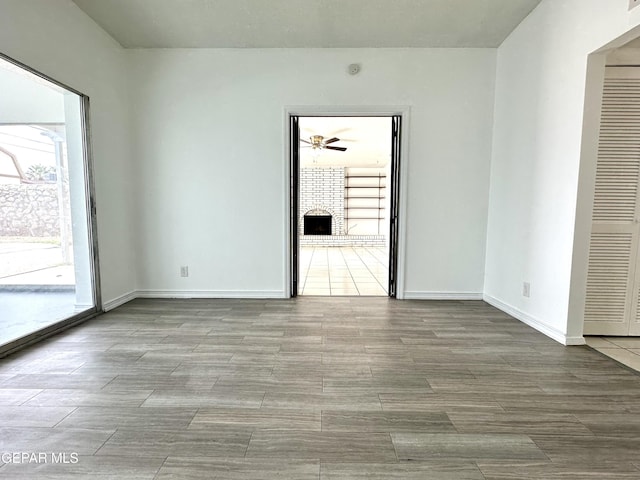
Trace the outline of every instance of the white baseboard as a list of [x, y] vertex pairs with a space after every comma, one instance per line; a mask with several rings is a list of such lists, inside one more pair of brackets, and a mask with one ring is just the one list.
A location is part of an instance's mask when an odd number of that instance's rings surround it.
[[586, 342], [583, 336], [565, 336], [565, 345], [569, 346], [586, 345]]
[[405, 291], [402, 299], [413, 300], [483, 300], [483, 294], [480, 292], [436, 292], [414, 291]]
[[190, 291], [186, 290], [139, 290], [135, 293], [137, 298], [164, 298], [168, 299], [172, 298], [181, 299], [197, 298], [208, 299], [226, 298], [249, 299], [276, 299], [288, 298], [284, 291], [262, 291], [240, 290], [225, 291], [211, 290], [194, 290]]
[[562, 344], [567, 346], [572, 345], [583, 345], [586, 343], [583, 337], [573, 336], [567, 336], [562, 332], [553, 327], [547, 325], [538, 319], [530, 315], [487, 294], [483, 296], [484, 301], [535, 329], [540, 332]]
[[160, 290], [136, 290], [107, 301], [103, 302], [102, 307], [105, 312], [112, 310], [124, 304], [137, 298], [174, 298], [178, 299], [199, 298], [238, 298], [257, 299], [288, 298], [283, 291], [200, 291], [202, 290], [192, 291]]
[[[195, 298], [219, 298], [276, 299], [289, 298], [286, 292], [278, 290], [270, 291], [222, 290], [137, 290], [108, 301], [102, 303], [104, 311], [108, 311], [137, 298], [178, 298], [182, 299]], [[402, 299], [412, 300], [483, 300], [483, 294], [479, 292], [433, 292], [409, 291], [404, 293]]]
[[108, 301], [102, 303], [102, 307], [105, 312], [112, 310], [138, 297], [136, 290], [125, 294]]

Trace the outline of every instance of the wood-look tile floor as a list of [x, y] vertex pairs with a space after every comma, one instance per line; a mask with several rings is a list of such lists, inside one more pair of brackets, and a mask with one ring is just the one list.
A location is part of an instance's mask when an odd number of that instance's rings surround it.
[[[0, 361], [0, 478], [5, 479], [385, 479], [640, 479], [640, 376], [587, 347], [564, 347], [482, 302], [395, 301], [384, 298], [304, 298], [289, 300], [139, 300]], [[47, 462], [16, 463], [10, 453], [48, 453]], [[67, 454], [67, 463], [52, 463], [50, 453]]]

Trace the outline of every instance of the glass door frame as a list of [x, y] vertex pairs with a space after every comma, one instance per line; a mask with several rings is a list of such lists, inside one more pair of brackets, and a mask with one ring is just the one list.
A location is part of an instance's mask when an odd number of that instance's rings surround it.
[[81, 118], [85, 199], [85, 207], [88, 230], [87, 234], [90, 257], [90, 276], [92, 285], [93, 307], [37, 330], [19, 338], [0, 345], [0, 358], [6, 356], [27, 346], [38, 342], [71, 327], [84, 322], [103, 312], [100, 279], [99, 257], [96, 214], [95, 187], [93, 168], [93, 161], [90, 123], [90, 100], [88, 96], [67, 85], [56, 80], [0, 52], [0, 59], [12, 64], [61, 88], [79, 97]]

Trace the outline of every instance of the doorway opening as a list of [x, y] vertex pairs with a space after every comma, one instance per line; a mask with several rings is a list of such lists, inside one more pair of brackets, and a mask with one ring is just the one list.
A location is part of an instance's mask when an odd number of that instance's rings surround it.
[[95, 314], [99, 301], [94, 223], [91, 205], [92, 185], [88, 159], [87, 126], [88, 98], [8, 58], [0, 56], [0, 89], [3, 93], [0, 99], [0, 234], [0, 354], [4, 353]]
[[633, 369], [640, 371], [640, 292], [640, 141], [637, 134], [640, 124], [638, 113], [640, 86], [640, 39], [630, 40], [639, 32], [629, 32], [589, 55], [583, 123], [583, 135], [576, 220], [576, 237], [574, 241], [574, 267], [572, 273], [572, 300], [569, 311], [569, 327], [585, 337], [587, 345]]
[[640, 141], [637, 134], [640, 122], [637, 112], [640, 87], [640, 57], [637, 53], [638, 39], [626, 45], [609, 51], [604, 58], [604, 73], [598, 95], [600, 114], [596, 153], [594, 160], [592, 205], [587, 270], [583, 335], [640, 336], [640, 271], [638, 267], [640, 238]]
[[401, 116], [290, 116], [291, 186], [291, 295], [336, 296], [396, 296], [397, 263], [400, 136]]

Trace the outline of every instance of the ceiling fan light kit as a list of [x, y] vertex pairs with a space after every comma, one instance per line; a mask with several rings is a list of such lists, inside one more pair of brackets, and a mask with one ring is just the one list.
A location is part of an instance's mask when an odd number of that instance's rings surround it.
[[340, 141], [340, 138], [334, 137], [327, 139], [321, 135], [313, 135], [309, 137], [309, 141], [301, 138], [300, 140], [309, 146], [315, 151], [319, 152], [319, 151], [324, 149], [341, 151], [343, 152], [348, 149], [345, 147], [339, 147], [331, 145], [330, 144]]

